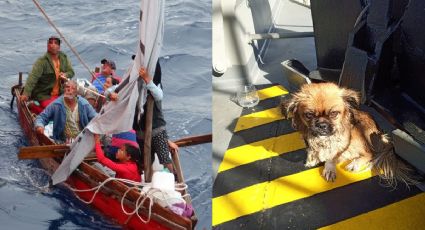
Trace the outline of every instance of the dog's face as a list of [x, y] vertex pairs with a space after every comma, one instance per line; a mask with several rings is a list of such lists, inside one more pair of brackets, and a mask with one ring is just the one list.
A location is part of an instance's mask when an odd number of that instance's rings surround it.
[[293, 96], [286, 104], [287, 112], [293, 113], [293, 124], [294, 128], [305, 134], [316, 136], [329, 136], [342, 131], [347, 128], [351, 121], [351, 109], [359, 106], [359, 95], [355, 91], [338, 87], [338, 86], [332, 83], [319, 83], [315, 84], [309, 84], [303, 85], [301, 89], [296, 93]]

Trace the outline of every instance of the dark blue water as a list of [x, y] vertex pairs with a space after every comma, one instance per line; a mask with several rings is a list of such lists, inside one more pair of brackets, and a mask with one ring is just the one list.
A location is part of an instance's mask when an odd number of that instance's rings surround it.
[[[17, 120], [16, 107], [12, 112], [9, 107], [11, 99], [10, 87], [17, 83], [17, 75], [18, 71], [29, 72], [35, 59], [46, 51], [46, 38], [55, 33], [31, 1], [1, 0], [0, 5], [0, 154], [0, 229], [120, 229], [120, 227], [79, 201], [66, 189], [57, 187], [47, 190], [43, 188], [49, 178], [35, 161], [18, 161], [16, 155], [19, 148], [26, 143]], [[171, 139], [175, 139], [184, 136], [211, 132], [211, 0], [166, 0], [165, 34], [164, 43], [160, 59], [163, 72], [164, 100], [163, 105]], [[119, 75], [122, 75], [129, 65], [137, 43], [137, 24], [139, 1], [133, 0], [108, 1], [104, 0], [42, 0], [41, 4], [52, 19], [90, 67], [99, 66], [101, 58], [108, 58], [116, 61]], [[182, 148], [180, 153], [184, 172], [199, 220], [197, 229], [211, 228], [211, 144]], [[87, 72], [68, 48], [63, 43], [62, 48], [71, 58], [77, 78], [88, 78]]]

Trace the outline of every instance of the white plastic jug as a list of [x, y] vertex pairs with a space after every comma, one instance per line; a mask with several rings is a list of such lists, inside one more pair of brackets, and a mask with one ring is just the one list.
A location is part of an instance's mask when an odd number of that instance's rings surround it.
[[168, 172], [162, 171], [157, 171], [156, 173], [155, 171], [152, 177], [152, 187], [158, 189], [159, 189], [162, 191], [174, 191], [175, 189], [175, 183], [174, 174]]

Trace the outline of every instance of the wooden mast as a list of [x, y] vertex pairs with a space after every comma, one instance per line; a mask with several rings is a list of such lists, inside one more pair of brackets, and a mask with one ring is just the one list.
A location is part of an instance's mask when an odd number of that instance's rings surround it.
[[147, 108], [145, 112], [146, 113], [145, 130], [143, 130], [144, 134], [144, 147], [143, 151], [144, 159], [143, 158], [144, 166], [144, 172], [145, 182], [151, 182], [152, 176], [152, 172], [151, 153], [151, 149], [152, 127], [153, 111], [154, 101], [152, 95], [148, 95], [147, 100]]

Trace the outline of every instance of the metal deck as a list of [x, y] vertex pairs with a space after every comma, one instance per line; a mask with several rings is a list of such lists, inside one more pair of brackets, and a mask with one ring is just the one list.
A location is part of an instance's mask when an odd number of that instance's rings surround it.
[[289, 120], [283, 119], [277, 107], [281, 97], [289, 93], [281, 86], [267, 86], [259, 91], [261, 102], [253, 109], [244, 109], [233, 128], [233, 134], [228, 148], [218, 169], [218, 173], [214, 183], [213, 192], [213, 218], [212, 223], [215, 229], [315, 229], [319, 228], [330, 229], [374, 229], [378, 228], [393, 229], [425, 229], [425, 208], [423, 204], [425, 200], [425, 194], [419, 189], [414, 186], [408, 189], [402, 184], [395, 190], [383, 186], [378, 177], [369, 170], [358, 173], [352, 173], [344, 170], [343, 166], [339, 166], [336, 181], [332, 183], [326, 182], [321, 176], [322, 166], [311, 168], [305, 168], [303, 164], [306, 158], [305, 145], [303, 140], [299, 133], [293, 130]]
[[[403, 184], [395, 190], [382, 186], [378, 177], [370, 171], [364, 171], [360, 173], [349, 173], [339, 165], [336, 182], [327, 183], [320, 174], [323, 167], [305, 168], [303, 164], [306, 158], [305, 145], [298, 132], [294, 131], [289, 120], [283, 119], [277, 106], [283, 96], [288, 94], [289, 87], [281, 63], [289, 59], [298, 59], [310, 70], [316, 69], [316, 53], [313, 37], [308, 38], [270, 40], [261, 58], [264, 64], [258, 63], [259, 70], [251, 78], [259, 91], [261, 102], [252, 109], [243, 109], [231, 100], [237, 90], [248, 78], [249, 71], [240, 71], [241, 66], [232, 66], [220, 77], [213, 77], [213, 166], [214, 174], [212, 224], [214, 229], [394, 229], [425, 229], [425, 194], [418, 187], [412, 186], [408, 190]], [[313, 30], [310, 10], [290, 0], [283, 0], [279, 2], [278, 14], [273, 20], [275, 32], [302, 32]], [[393, 129], [374, 110], [368, 110], [387, 133]], [[221, 33], [215, 29], [213, 24], [213, 33]], [[276, 1], [269, 0], [261, 4], [265, 4]]]

